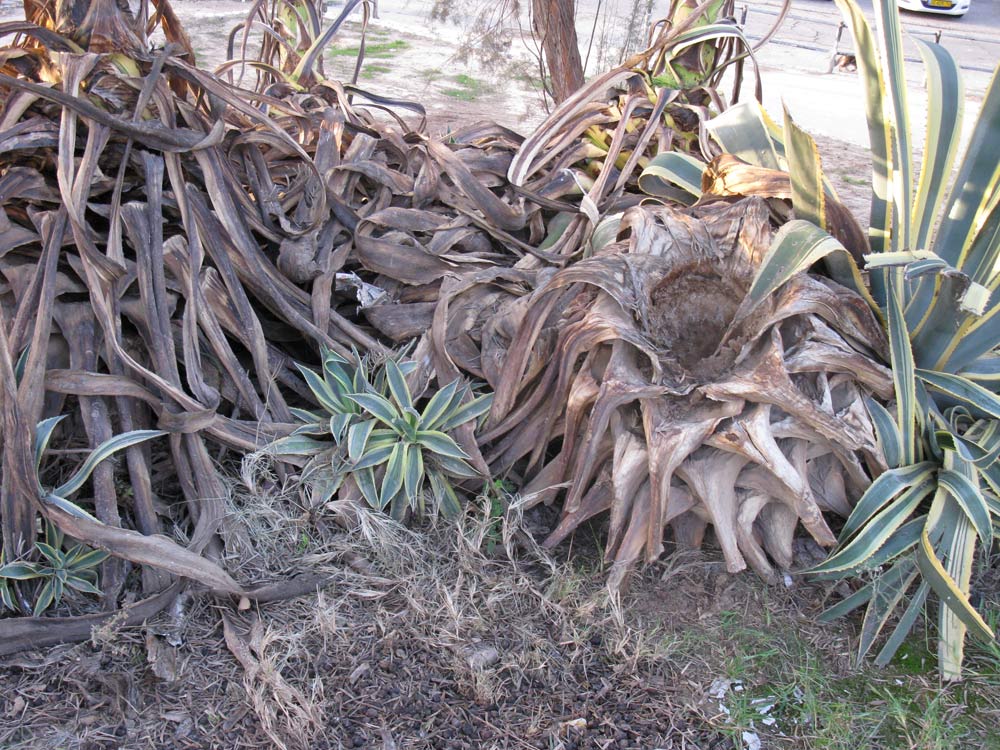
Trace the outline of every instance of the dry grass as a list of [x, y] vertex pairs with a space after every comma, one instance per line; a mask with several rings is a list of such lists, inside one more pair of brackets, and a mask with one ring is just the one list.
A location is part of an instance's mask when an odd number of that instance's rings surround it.
[[437, 523], [411, 531], [370, 512], [306, 508], [294, 478], [279, 479], [264, 462], [252, 458], [230, 485], [225, 543], [255, 577], [306, 568], [325, 573], [330, 583], [318, 593], [249, 610], [223, 609], [198, 596], [188, 596], [143, 628], [106, 627], [87, 644], [8, 659], [0, 676], [0, 747], [7, 748], [447, 748], [744, 748], [743, 732], [756, 733], [767, 748], [995, 748], [1000, 658], [984, 650], [969, 656], [976, 673], [966, 684], [939, 691], [915, 655], [878, 672], [853, 667], [854, 631], [850, 624], [815, 625], [823, 590], [804, 585], [766, 588], [754, 578], [730, 576], [716, 553], [674, 553], [650, 569], [622, 596], [608, 596], [600, 566], [599, 529], [585, 528], [550, 557], [532, 541], [554, 521], [544, 507], [525, 512], [517, 501], [498, 519], [497, 496], [480, 498], [458, 526]]

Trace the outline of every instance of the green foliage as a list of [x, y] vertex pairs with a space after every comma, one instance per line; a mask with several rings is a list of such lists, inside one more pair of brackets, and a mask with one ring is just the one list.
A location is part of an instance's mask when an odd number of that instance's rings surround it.
[[[883, 41], [882, 75], [868, 67], [863, 70], [870, 99], [882, 96], [882, 118], [870, 117], [870, 128], [889, 132], [882, 151], [875, 151], [876, 178], [884, 160], [890, 191], [873, 197], [872, 246], [881, 252], [868, 257], [874, 290], [888, 318], [897, 396], [896, 420], [878, 420], [880, 443], [900, 448], [886, 453], [892, 467], [902, 467], [922, 460], [933, 463], [936, 481], [913, 510], [886, 524], [880, 508], [858, 519], [859, 535], [845, 540], [844, 551], [856, 545], [856, 537], [875, 526], [886, 547], [913, 532], [912, 519], [920, 519], [918, 540], [902, 549], [883, 576], [902, 566], [909, 572], [915, 564], [919, 574], [890, 597], [872, 596], [865, 619], [872, 624], [863, 635], [862, 653], [867, 650], [896, 607], [906, 604], [908, 609], [876, 661], [881, 664], [892, 658], [929, 590], [940, 599], [938, 660], [945, 678], [960, 678], [966, 631], [990, 641], [994, 633], [968, 600], [977, 543], [986, 551], [992, 545], [992, 525], [1000, 514], [1000, 464], [1000, 382], [990, 377], [1000, 340], [1000, 301], [993, 296], [1000, 282], [1000, 167], [992, 150], [1000, 135], [1000, 80], [994, 75], [950, 195], [944, 189], [952, 172], [965, 99], [957, 65], [942, 46], [918, 43], [927, 69], [929, 98], [925, 153], [919, 180], [913, 187], [906, 102], [896, 5], [882, 3], [877, 30]], [[863, 19], [851, 4], [842, 3], [855, 25], [856, 43], [867, 50], [862, 57], [869, 61], [878, 55], [863, 28]], [[915, 487], [911, 483], [890, 508]]]
[[389, 65], [371, 64], [365, 66], [362, 72], [362, 78], [374, 78], [380, 75], [392, 72], [392, 69]]
[[[8, 578], [0, 574], [0, 611], [5, 609], [15, 611], [17, 607], [14, 597], [14, 593]], [[0, 571], [6, 568], [6, 559], [5, 550], [0, 549]]]
[[66, 416], [62, 415], [44, 420], [37, 425], [35, 436], [35, 464], [37, 489], [44, 502], [51, 504], [70, 514], [93, 520], [93, 516], [68, 499], [72, 495], [82, 488], [98, 464], [116, 453], [129, 447], [162, 435], [167, 433], [159, 430], [135, 430], [115, 436], [97, 446], [68, 480], [50, 490], [43, 487], [40, 472], [43, 457], [55, 429]]
[[[369, 44], [365, 44], [364, 49], [365, 58], [384, 59], [390, 59], [394, 57], [396, 53], [409, 47], [409, 43], [404, 40], [393, 40], [386, 42], [377, 42]], [[355, 58], [360, 54], [361, 50], [360, 46], [354, 46], [350, 47], [334, 47], [329, 50], [329, 56], [334, 57], [348, 57]]]
[[522, 73], [516, 76], [516, 79], [524, 84], [528, 88], [535, 91], [543, 91], [545, 88], [545, 82], [537, 75], [530, 73]]
[[[391, 400], [373, 393], [352, 394], [348, 397], [364, 409], [370, 417], [352, 425], [348, 441], [348, 454], [352, 473], [369, 504], [380, 509], [391, 507], [392, 517], [401, 518], [406, 507], [422, 512], [425, 480], [429, 480], [436, 505], [446, 517], [455, 516], [460, 510], [457, 496], [447, 477], [476, 477], [477, 473], [464, 461], [469, 457], [446, 432], [484, 413], [489, 409], [491, 397], [481, 397], [463, 405], [463, 393], [459, 393], [459, 380], [454, 381], [437, 392], [420, 412], [416, 410], [401, 370], [392, 360], [385, 362]], [[380, 488], [376, 495], [375, 469], [385, 465]]]
[[[292, 409], [293, 414], [304, 422], [292, 435], [328, 435], [338, 446], [351, 424], [362, 415], [363, 410], [355, 401], [349, 398], [350, 394], [370, 392], [384, 396], [388, 391], [384, 368], [371, 371], [364, 359], [356, 355], [357, 366], [350, 364], [347, 359], [331, 351], [325, 351], [323, 358], [323, 372], [321, 376], [300, 365], [298, 367], [317, 402], [325, 413], [320, 414], [300, 409]], [[414, 363], [404, 363], [400, 366], [407, 374], [413, 370]]]
[[[889, 663], [932, 591], [940, 599], [938, 657], [941, 674], [948, 679], [960, 678], [966, 632], [990, 642], [994, 633], [970, 602], [969, 589], [976, 547], [989, 550], [1000, 511], [1000, 303], [995, 293], [1000, 285], [1000, 167], [994, 149], [1000, 138], [1000, 76], [995, 72], [950, 193], [946, 188], [954, 168], [965, 98], [957, 64], [943, 47], [915, 39], [927, 69], [928, 114], [923, 162], [915, 182], [898, 11], [894, 0], [877, 1], [875, 34], [853, 0], [837, 0], [852, 29], [865, 96], [873, 158], [873, 189], [869, 239], [873, 253], [867, 257], [873, 301], [887, 325], [896, 396], [894, 413], [873, 402], [868, 403], [890, 471], [877, 479], [858, 504], [843, 531], [837, 552], [814, 571], [832, 578], [870, 573], [872, 582], [826, 613], [829, 618], [866, 606], [859, 655], [867, 653], [896, 610], [904, 610], [875, 662]], [[824, 257], [834, 278], [857, 289], [859, 272], [841, 244], [805, 221], [795, 221], [780, 231], [760, 272], [760, 283], [768, 286]], [[823, 226], [823, 204], [795, 192], [795, 185], [811, 185], [815, 197], [822, 179], [817, 160], [795, 157], [815, 149], [807, 135], [790, 130], [786, 121], [784, 145], [769, 135], [758, 140], [757, 152], [788, 159], [796, 214]], [[742, 155], [761, 164], [749, 146]]]
[[443, 89], [441, 93], [447, 96], [464, 101], [473, 101], [483, 92], [483, 84], [478, 80], [466, 74], [460, 74], [453, 77], [454, 81], [458, 87]]
[[0, 569], [1, 592], [3, 606], [12, 610], [16, 609], [8, 581], [40, 580], [42, 584], [36, 595], [32, 615], [37, 617], [51, 607], [59, 604], [67, 587], [86, 594], [100, 595], [100, 590], [97, 586], [97, 567], [109, 556], [107, 552], [96, 550], [77, 544], [63, 551], [64, 536], [53, 524], [46, 524], [45, 542], [36, 542], [35, 547], [41, 559], [37, 561], [15, 561], [4, 564]]
[[269, 450], [277, 455], [312, 456], [304, 473], [322, 486], [319, 501], [328, 501], [349, 476], [371, 507], [389, 511], [393, 518], [402, 519], [408, 509], [423, 515], [428, 494], [435, 508], [446, 517], [454, 517], [461, 508], [451, 479], [479, 477], [479, 473], [466, 462], [469, 457], [448, 433], [488, 412], [493, 396], [474, 396], [471, 387], [457, 379], [430, 396], [420, 410], [407, 385], [405, 376], [415, 368], [415, 363], [387, 360], [383, 366], [370, 371], [361, 358], [355, 367], [334, 352], [324, 354], [323, 377], [301, 366], [300, 370], [325, 415], [299, 409], [293, 411], [305, 423], [290, 436], [271, 443]]
[[[64, 535], [55, 525], [47, 523], [45, 533], [45, 542], [35, 542], [35, 551], [41, 559], [7, 561], [6, 550], [0, 552], [0, 607], [12, 610], [18, 610], [11, 581], [42, 580], [42, 584], [35, 598], [33, 615], [38, 616], [50, 607], [59, 603], [67, 586], [78, 591], [97, 595], [101, 593], [96, 584], [96, 567], [108, 557], [108, 553], [78, 544], [63, 552]], [[96, 447], [69, 479], [53, 489], [46, 489], [42, 482], [42, 460], [55, 430], [65, 415], [42, 420], [37, 426], [34, 439], [36, 484], [40, 498], [46, 503], [78, 517], [93, 519], [90, 513], [68, 499], [81, 489], [97, 466], [116, 452], [166, 433], [156, 430], [137, 430], [115, 436]]]
[[[670, 26], [683, 28], [669, 51], [665, 51], [656, 68], [659, 72], [650, 79], [653, 86], [673, 89], [688, 90], [696, 87], [716, 85], [723, 70], [731, 63], [748, 56], [752, 46], [734, 19], [725, 17], [727, 13], [731, 13], [731, 6], [724, 0], [715, 0], [710, 3], [699, 5], [697, 11], [686, 3], [678, 2], [671, 3], [668, 18]], [[732, 56], [725, 64], [719, 65], [720, 49], [728, 43], [743, 49], [744, 53], [738, 56]]]
[[507, 481], [500, 479], [496, 479], [484, 485], [483, 495], [487, 503], [487, 528], [483, 538], [483, 548], [486, 555], [491, 557], [502, 546], [503, 536], [502, 532], [504, 515], [508, 504], [507, 499], [515, 488]]
[[647, 194], [676, 201], [685, 205], [691, 205], [702, 196], [701, 185], [702, 177], [705, 167], [704, 163], [694, 157], [679, 151], [670, 151], [661, 153], [654, 157], [640, 175], [638, 181], [640, 189]]

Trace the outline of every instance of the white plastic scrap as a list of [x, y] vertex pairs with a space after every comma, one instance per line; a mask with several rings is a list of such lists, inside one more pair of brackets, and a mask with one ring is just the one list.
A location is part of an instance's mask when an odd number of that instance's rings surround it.
[[730, 690], [738, 692], [743, 690], [743, 686], [742, 681], [719, 677], [715, 679], [711, 684], [708, 691], [709, 698], [722, 699]]
[[707, 693], [708, 697], [718, 701], [718, 707], [721, 712], [727, 716], [731, 716], [731, 712], [722, 700], [729, 691], [738, 692], [744, 690], [742, 681], [725, 678], [716, 678], [712, 683]]
[[364, 281], [354, 273], [337, 273], [335, 277], [337, 286], [342, 289], [344, 286], [353, 287], [356, 291], [356, 297], [359, 304], [362, 309], [378, 304], [387, 296], [386, 291], [374, 285]]
[[745, 750], [761, 750], [761, 741], [759, 737], [755, 732], [743, 731], [742, 736], [743, 741], [745, 744]]

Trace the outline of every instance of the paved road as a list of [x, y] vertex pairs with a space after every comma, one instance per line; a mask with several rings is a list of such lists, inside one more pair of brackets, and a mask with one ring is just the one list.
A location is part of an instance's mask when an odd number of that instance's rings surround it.
[[[809, 131], [862, 145], [867, 144], [867, 129], [863, 113], [863, 102], [856, 74], [826, 75], [841, 16], [831, 0], [794, 0], [790, 15], [772, 43], [757, 55], [764, 68], [764, 105], [772, 115], [780, 116], [783, 102], [788, 103], [795, 119]], [[970, 11], [962, 18], [906, 12], [901, 18], [906, 35], [931, 40], [939, 30], [942, 42], [962, 65], [967, 97], [962, 133], [967, 137], [993, 70], [1000, 59], [1000, 0], [972, 0]], [[909, 42], [904, 48], [907, 59], [908, 95], [916, 148], [921, 146], [926, 97], [923, 87], [923, 69], [915, 46]], [[759, 0], [750, 5], [746, 25], [748, 36], [762, 36], [773, 22], [780, 7], [780, 0]], [[838, 48], [845, 52], [852, 50], [851, 34], [846, 29]], [[859, 0], [870, 19], [874, 21], [871, 0]], [[743, 6], [738, 0], [738, 18]]]
[[[970, 93], [981, 94], [1000, 58], [1000, 0], [972, 0], [970, 9], [964, 17], [959, 18], [935, 14], [903, 12], [901, 18], [904, 30], [908, 36], [933, 41], [937, 33], [941, 34], [940, 41], [956, 58], [966, 74], [966, 84]], [[790, 15], [776, 37], [774, 45], [812, 51], [820, 55], [829, 55], [837, 36], [837, 26], [843, 18], [831, 0], [794, 0]], [[747, 30], [751, 36], [761, 36], [773, 21], [781, 4], [778, 0], [761, 0], [745, 3], [737, 1], [738, 16], [744, 7], [748, 7]], [[870, 21], [874, 23], [872, 0], [859, 0]], [[906, 57], [914, 63], [920, 59], [912, 44], [906, 46]], [[850, 33], [845, 30], [840, 46], [843, 51], [851, 50]]]
[[[907, 31], [923, 34], [937, 30], [943, 30], [945, 38], [970, 36], [978, 37], [995, 45], [1000, 45], [1000, 0], [972, 0], [971, 6], [965, 17], [954, 17], [945, 15], [902, 11], [901, 16], [904, 27]], [[836, 21], [840, 20], [840, 14], [834, 3], [829, 0], [793, 0], [792, 15], [803, 15], [828, 16]], [[751, 10], [764, 9], [777, 10], [782, 4], [774, 0], [757, 0], [753, 2], [742, 2], [738, 0], [737, 7], [749, 6]], [[874, 19], [872, 0], [857, 0], [870, 19]]]

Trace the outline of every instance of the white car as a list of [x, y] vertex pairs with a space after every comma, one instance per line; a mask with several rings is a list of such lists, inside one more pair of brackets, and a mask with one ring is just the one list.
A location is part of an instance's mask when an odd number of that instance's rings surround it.
[[899, 8], [911, 11], [942, 14], [954, 16], [964, 16], [970, 7], [971, 0], [896, 0]]

